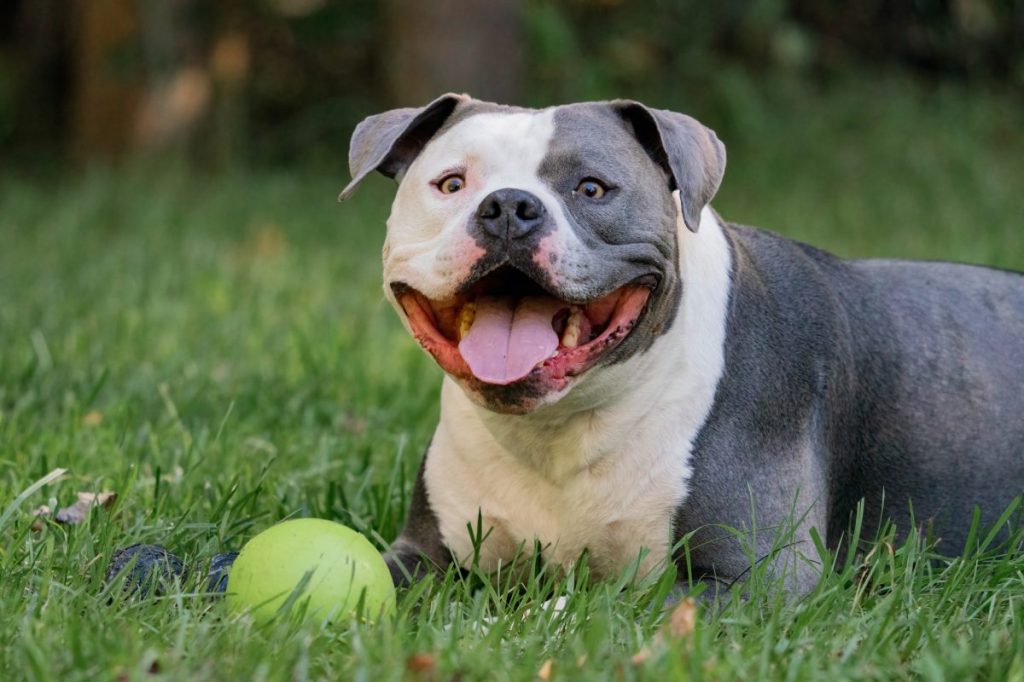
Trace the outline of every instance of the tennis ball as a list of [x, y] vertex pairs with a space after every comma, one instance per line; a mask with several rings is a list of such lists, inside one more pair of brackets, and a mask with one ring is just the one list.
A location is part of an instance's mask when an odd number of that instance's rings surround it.
[[267, 621], [298, 591], [290, 606], [298, 606], [305, 602], [306, 616], [309, 620], [337, 621], [346, 619], [355, 613], [362, 599], [364, 617], [374, 620], [394, 612], [395, 592], [389, 570], [381, 555], [363, 535], [343, 525], [322, 519], [305, 518], [286, 521], [270, 528], [253, 537], [241, 550], [229, 573], [226, 601], [233, 610], [248, 610], [257, 621]]

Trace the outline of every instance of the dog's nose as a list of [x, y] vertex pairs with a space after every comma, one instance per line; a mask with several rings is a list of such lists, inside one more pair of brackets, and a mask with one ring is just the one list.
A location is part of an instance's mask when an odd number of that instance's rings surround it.
[[543, 223], [546, 210], [540, 199], [531, 193], [519, 189], [505, 188], [493, 192], [484, 198], [477, 211], [477, 220], [481, 227], [489, 234], [500, 239], [517, 239], [527, 235]]

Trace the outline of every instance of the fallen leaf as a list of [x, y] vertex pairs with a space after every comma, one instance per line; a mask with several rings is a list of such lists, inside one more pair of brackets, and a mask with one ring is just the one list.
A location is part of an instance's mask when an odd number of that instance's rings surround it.
[[695, 601], [691, 598], [686, 598], [681, 601], [673, 610], [665, 624], [664, 628], [666, 633], [670, 636], [679, 638], [688, 636], [692, 634], [696, 626], [697, 610]]
[[66, 524], [80, 524], [85, 520], [93, 507], [101, 507], [108, 511], [116, 501], [117, 493], [107, 491], [99, 493], [85, 492], [79, 492], [75, 504], [62, 508], [56, 512], [55, 518], [58, 522]]
[[697, 610], [695, 601], [691, 598], [685, 598], [675, 606], [659, 632], [655, 633], [650, 645], [641, 647], [631, 658], [631, 663], [635, 666], [642, 666], [657, 650], [659, 654], [663, 652], [666, 645], [666, 638], [683, 638], [692, 634], [696, 625]]
[[551, 677], [553, 669], [553, 659], [547, 659], [540, 668], [537, 673], [537, 677], [541, 680], [549, 680]]
[[432, 672], [436, 663], [434, 655], [428, 652], [423, 652], [410, 655], [406, 661], [406, 669], [410, 672], [418, 674], [424, 674]]
[[92, 427], [97, 426], [103, 422], [103, 414], [99, 411], [93, 410], [83, 415], [81, 422], [85, 426]]
[[29, 513], [34, 519], [30, 525], [30, 530], [33, 532], [41, 532], [45, 526], [44, 519], [52, 515], [52, 509], [47, 505], [41, 505]]
[[638, 667], [644, 664], [652, 654], [651, 650], [646, 646], [644, 646], [631, 657], [631, 662], [633, 665]]

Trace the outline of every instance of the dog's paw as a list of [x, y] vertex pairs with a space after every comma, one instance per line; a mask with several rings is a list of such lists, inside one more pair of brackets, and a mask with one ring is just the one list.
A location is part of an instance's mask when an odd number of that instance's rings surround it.
[[392, 580], [395, 587], [405, 587], [426, 577], [430, 572], [430, 568], [419, 553], [397, 550], [384, 553], [384, 559], [391, 575]]

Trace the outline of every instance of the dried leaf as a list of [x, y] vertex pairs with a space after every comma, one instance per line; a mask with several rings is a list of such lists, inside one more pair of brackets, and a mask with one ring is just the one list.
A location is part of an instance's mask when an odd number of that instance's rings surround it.
[[691, 598], [686, 598], [681, 601], [673, 610], [665, 624], [664, 628], [666, 633], [670, 636], [679, 638], [691, 635], [695, 629], [697, 616], [697, 610], [695, 601]]
[[406, 669], [410, 672], [421, 675], [430, 673], [434, 670], [436, 663], [434, 655], [428, 652], [421, 652], [410, 655], [406, 661]]
[[81, 420], [83, 425], [89, 427], [95, 427], [102, 423], [103, 419], [103, 415], [100, 411], [92, 410], [85, 414]]
[[85, 492], [79, 492], [77, 501], [72, 505], [62, 508], [56, 512], [55, 518], [58, 522], [66, 524], [81, 524], [86, 518], [93, 507], [101, 507], [108, 511], [117, 499], [117, 493], [106, 491], [101, 493]]
[[652, 654], [651, 650], [646, 646], [644, 646], [631, 657], [631, 662], [633, 665], [638, 667], [642, 665], [649, 659]]
[[541, 680], [549, 680], [551, 677], [553, 669], [553, 659], [547, 659], [540, 668], [537, 673], [537, 677]]
[[117, 493], [110, 491], [105, 491], [100, 493], [80, 493], [79, 498], [80, 500], [84, 498], [87, 502], [98, 504], [96, 505], [103, 507], [104, 511], [109, 511], [113, 506], [117, 498]]
[[30, 514], [34, 519], [30, 525], [30, 530], [33, 532], [41, 532], [45, 526], [44, 519], [52, 515], [52, 509], [47, 505], [42, 505], [31, 511]]
[[695, 601], [691, 598], [686, 598], [679, 602], [673, 609], [660, 632], [655, 633], [649, 646], [643, 646], [631, 657], [631, 661], [634, 666], [641, 666], [657, 652], [663, 654], [666, 644], [666, 638], [685, 638], [692, 634], [696, 625], [697, 611]]

